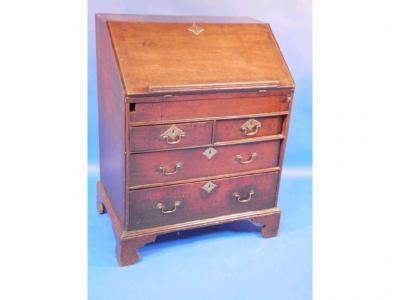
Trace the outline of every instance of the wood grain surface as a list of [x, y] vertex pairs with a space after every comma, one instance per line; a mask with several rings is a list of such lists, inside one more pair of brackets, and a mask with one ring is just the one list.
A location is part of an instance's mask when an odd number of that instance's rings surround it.
[[139, 22], [109, 21], [108, 24], [127, 94], [146, 94], [151, 86], [179, 85], [269, 81], [278, 81], [280, 86], [293, 86], [293, 82], [268, 24], [261, 23], [235, 24], [217, 24], [202, 22], [197, 24], [204, 30], [199, 36], [188, 30], [193, 23], [169, 23]]
[[[194, 146], [198, 146], [211, 144], [212, 138], [213, 122], [198, 122], [194, 123], [185, 123], [149, 126], [131, 127], [129, 131], [130, 141], [129, 139], [130, 151], [135, 152], [179, 148]], [[175, 140], [172, 138], [166, 140], [159, 137], [168, 130], [172, 125], [185, 132], [183, 137]]]
[[287, 100], [287, 96], [272, 95], [256, 97], [250, 97], [223, 99], [215, 100], [211, 94], [207, 99], [187, 101], [179, 101], [180, 99], [176, 97], [178, 101], [157, 103], [138, 103], [135, 107], [135, 111], [130, 111], [130, 122], [170, 121], [184, 119], [189, 120], [199, 118], [206, 118], [238, 116], [254, 114], [258, 114], [276, 112], [287, 111], [289, 107]]
[[[229, 120], [220, 120], [216, 121], [215, 127], [214, 142], [221, 142], [237, 140], [245, 140], [251, 138], [255, 138], [281, 134], [282, 129], [282, 125], [284, 117], [282, 115], [277, 117], [264, 117], [244, 118]], [[255, 130], [255, 134], [251, 134], [253, 131], [242, 131], [241, 126], [251, 119], [255, 120], [262, 124], [260, 128]], [[246, 135], [246, 133], [250, 134], [252, 135]]]
[[[279, 155], [279, 151], [281, 140], [274, 140], [265, 142], [213, 147], [218, 152], [209, 160], [204, 153], [208, 148], [199, 148], [180, 150], [175, 150], [159, 152], [132, 154], [130, 157], [129, 170], [129, 179], [130, 187], [155, 183], [170, 183], [185, 179], [197, 178], [256, 170], [269, 168], [278, 166]], [[159, 166], [163, 166], [167, 172], [174, 172], [177, 163], [181, 163], [182, 167], [177, 169], [175, 174], [164, 176]], [[245, 162], [251, 159], [254, 152], [256, 154], [251, 163], [241, 164], [235, 156], [242, 155], [242, 161]]]
[[[140, 229], [150, 227], [173, 224], [184, 222], [191, 220], [203, 219], [242, 212], [272, 208], [275, 200], [276, 192], [276, 184], [278, 177], [278, 172], [215, 180], [211, 181], [217, 186], [209, 193], [202, 188], [207, 182], [198, 182], [180, 185], [176, 185], [157, 188], [135, 190], [130, 193], [130, 205], [131, 217], [129, 225], [129, 229]], [[249, 199], [251, 191], [254, 192], [251, 198], [248, 202], [239, 202], [237, 198], [233, 196], [234, 192], [240, 194], [240, 200], [245, 200]], [[166, 211], [177, 210], [171, 213], [163, 213], [156, 205], [160, 203], [164, 206]], [[180, 205], [175, 208], [175, 201], [180, 201]]]

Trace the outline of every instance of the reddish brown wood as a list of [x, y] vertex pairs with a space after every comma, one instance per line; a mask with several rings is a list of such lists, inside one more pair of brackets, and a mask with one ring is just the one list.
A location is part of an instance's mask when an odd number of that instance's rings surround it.
[[96, 18], [97, 71], [98, 81], [99, 138], [100, 142], [100, 176], [105, 189], [112, 199], [117, 214], [122, 224], [124, 223], [125, 205], [125, 133], [124, 134], [125, 126], [124, 92], [114, 54], [106, 23], [101, 18]]
[[[130, 137], [130, 151], [135, 152], [166, 149], [181, 148], [185, 147], [206, 145], [211, 144], [212, 134], [212, 122], [197, 122], [195, 123], [184, 123], [163, 125], [132, 127], [129, 129]], [[160, 135], [169, 129], [173, 125], [184, 131], [185, 135], [181, 138], [179, 142], [175, 144], [171, 144], [167, 141], [160, 138]], [[168, 141], [173, 143], [173, 140]]]
[[211, 90], [193, 93], [193, 92], [180, 93], [176, 92], [172, 93], [167, 93], [160, 95], [128, 95], [126, 100], [132, 103], [146, 103], [173, 102], [180, 101], [203, 100], [207, 100], [211, 99], [216, 100], [229, 99], [252, 98], [271, 96], [282, 96], [286, 97], [287, 95], [294, 88], [282, 87], [273, 87], [266, 89], [260, 88], [258, 87], [253, 89], [245, 89], [237, 91], [219, 91]]
[[170, 121], [182, 119], [188, 119], [222, 117], [241, 116], [246, 115], [267, 113], [284, 111], [288, 110], [287, 96], [263, 96], [265, 97], [243, 98], [221, 99], [217, 101], [210, 96], [209, 99], [188, 101], [181, 101], [161, 103], [142, 103], [136, 104], [136, 110], [130, 113], [130, 122], [157, 121]]
[[110, 216], [112, 223], [112, 225], [116, 239], [116, 253], [117, 259], [120, 265], [124, 266], [132, 264], [139, 260], [138, 248], [142, 247], [146, 244], [152, 242], [156, 239], [156, 235], [152, 234], [144, 235], [137, 237], [126, 238], [126, 232], [123, 228], [120, 220], [113, 206], [112, 202], [104, 188], [103, 182], [97, 182], [97, 204], [103, 206]]
[[[217, 186], [210, 192], [205, 191], [203, 187], [208, 181], [203, 181], [187, 184], [168, 186], [158, 188], [134, 190], [130, 194], [130, 207], [131, 217], [129, 225], [130, 230], [180, 223], [192, 220], [203, 219], [226, 215], [233, 214], [245, 211], [253, 211], [272, 208], [275, 200], [276, 184], [278, 176], [277, 172], [223, 179], [214, 180], [210, 181]], [[162, 213], [161, 209], [157, 207], [158, 202], [162, 204], [165, 211], [176, 211], [168, 213]], [[236, 191], [239, 195], [241, 201], [245, 201], [250, 198], [249, 202], [239, 202], [236, 196], [232, 196]], [[180, 201], [180, 205], [176, 206], [176, 201]], [[251, 190], [254, 194], [250, 197]]]
[[151, 235], [149, 236], [143, 236], [125, 240], [118, 240], [116, 247], [116, 253], [119, 265], [124, 266], [130, 265], [138, 261], [140, 257], [138, 251], [138, 249], [144, 246], [145, 244], [153, 242], [156, 238], [156, 236]]
[[115, 235], [118, 239], [121, 237], [123, 230], [120, 218], [118, 217], [117, 213], [114, 208], [113, 203], [106, 191], [104, 185], [100, 180], [96, 185], [97, 191], [96, 205], [97, 204], [101, 204], [105, 207], [105, 211], [109, 214], [112, 222], [113, 228]]
[[293, 82], [277, 45], [273, 40], [273, 36], [270, 26], [264, 23], [232, 24], [215, 24], [204, 22], [199, 24], [204, 30], [199, 36], [188, 30], [193, 25], [189, 23], [171, 23], [137, 22], [109, 21], [108, 24], [125, 87], [128, 95], [137, 94], [147, 94], [151, 86], [181, 85], [247, 82], [278, 81], [280, 86], [292, 86]]
[[[165, 183], [177, 181], [184, 179], [198, 178], [212, 176], [269, 168], [278, 166], [279, 151], [281, 140], [273, 140], [264, 142], [212, 147], [218, 152], [209, 160], [204, 153], [210, 148], [205, 147], [181, 150], [174, 150], [163, 152], [143, 153], [130, 155], [129, 183], [131, 187], [155, 183]], [[236, 156], [241, 154], [243, 162], [249, 161], [254, 153], [257, 154], [250, 163], [243, 164], [238, 161]], [[169, 176], [164, 175], [160, 169], [162, 165], [167, 172], [177, 172]], [[182, 164], [181, 168], [176, 169], [176, 164]]]
[[[111, 219], [117, 242], [117, 259], [122, 266], [138, 261], [137, 249], [152, 241], [160, 234], [240, 220], [250, 220], [263, 226], [262, 232], [265, 237], [277, 235], [280, 211], [276, 206], [277, 197], [294, 91], [294, 84], [269, 25], [249, 19], [237, 18], [175, 17], [100, 14], [96, 16], [97, 61], [98, 71], [101, 180], [98, 184], [97, 205], [100, 213], [107, 212]], [[186, 135], [178, 143], [166, 144], [159, 136], [172, 125], [184, 130]], [[244, 136], [238, 128], [251, 117], [257, 120], [263, 125], [254, 136]], [[195, 35], [186, 29], [195, 21], [206, 30], [201, 35]], [[216, 148], [217, 154], [209, 160], [203, 153], [209, 147]], [[218, 186], [208, 194], [202, 187], [210, 180]], [[240, 165], [236, 155], [241, 155], [241, 162], [251, 161]], [[176, 163], [182, 163], [174, 175]]]
[[[251, 118], [228, 120], [220, 120], [216, 121], [214, 140], [216, 142], [237, 140], [244, 139], [274, 135], [280, 134], [282, 130], [282, 123], [284, 118], [282, 115], [277, 117]], [[250, 119], [253, 119], [258, 121], [261, 125], [254, 135], [246, 135], [244, 131], [240, 127]]]
[[[293, 107], [292, 102], [293, 104], [294, 91], [292, 91], [288, 94], [287, 98], [289, 103], [290, 103], [289, 110], [289, 114], [284, 118], [282, 131], [285, 136], [287, 136], [289, 131], [290, 117], [292, 110]], [[284, 139], [281, 145], [279, 156], [279, 165], [282, 166], [284, 161], [285, 151], [287, 142], [287, 138], [285, 139]], [[282, 173], [280, 173], [277, 186], [277, 193], [279, 192], [281, 176]], [[278, 199], [276, 198], [275, 203], [275, 207], [277, 204]]]
[[262, 236], [266, 238], [276, 236], [278, 233], [280, 220], [280, 216], [281, 214], [279, 209], [277, 213], [265, 215], [266, 216], [256, 217], [255, 217], [250, 220], [254, 223], [262, 225]]
[[[107, 194], [102, 183], [98, 181], [97, 186], [97, 202], [104, 205], [111, 218], [112, 223], [117, 242], [116, 247], [116, 252], [118, 261], [121, 266], [133, 264], [139, 260], [138, 248], [148, 243], [153, 242], [156, 238], [157, 234], [164, 234], [172, 231], [181, 230], [185, 230], [229, 222], [238, 220], [249, 219], [258, 224], [263, 224], [262, 232], [265, 237], [273, 236], [274, 231], [276, 234], [279, 223], [280, 210], [277, 208], [273, 208], [265, 210], [250, 211], [246, 211], [242, 213], [227, 214], [209, 219], [197, 220], [189, 222], [173, 225], [126, 231], [122, 229], [120, 221], [115, 212], [112, 203]], [[274, 173], [273, 177], [277, 178], [278, 174]]]

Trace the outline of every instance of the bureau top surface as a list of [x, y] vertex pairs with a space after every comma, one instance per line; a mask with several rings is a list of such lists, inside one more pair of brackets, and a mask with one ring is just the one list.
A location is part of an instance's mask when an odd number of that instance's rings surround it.
[[204, 18], [193, 19], [189, 18], [129, 18], [117, 17], [109, 18], [105, 17], [119, 68], [125, 89], [126, 95], [146, 95], [159, 88], [174, 87], [197, 86], [239, 85], [269, 83], [284, 87], [292, 87], [294, 84], [289, 71], [270, 28], [269, 24], [246, 21], [252, 19], [226, 19]]

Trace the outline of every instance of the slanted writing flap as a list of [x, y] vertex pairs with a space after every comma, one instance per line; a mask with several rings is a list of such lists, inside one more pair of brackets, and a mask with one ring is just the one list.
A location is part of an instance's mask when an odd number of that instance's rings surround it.
[[293, 87], [293, 81], [268, 24], [262, 23], [237, 24], [185, 23], [152, 23], [109, 21], [108, 25], [113, 43], [126, 93], [130, 95], [148, 94], [157, 89], [172, 90], [183, 90], [187, 87], [199, 87], [203, 89], [230, 86], [243, 86], [247, 83], [262, 85], [263, 83], [289, 87]]

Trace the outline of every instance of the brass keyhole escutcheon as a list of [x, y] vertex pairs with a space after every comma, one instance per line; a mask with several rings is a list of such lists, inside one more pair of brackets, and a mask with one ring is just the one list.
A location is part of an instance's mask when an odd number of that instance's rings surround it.
[[212, 147], [210, 147], [206, 149], [203, 153], [203, 155], [204, 155], [209, 159], [210, 159], [216, 154], [217, 154], [218, 151], [214, 148]]
[[202, 186], [202, 189], [208, 193], [210, 193], [218, 186], [211, 181], [208, 181], [207, 183]]

